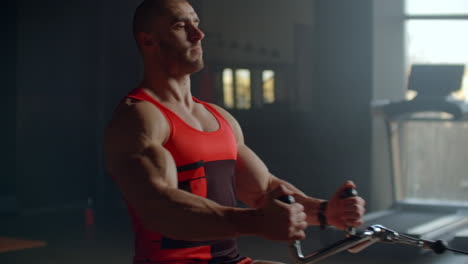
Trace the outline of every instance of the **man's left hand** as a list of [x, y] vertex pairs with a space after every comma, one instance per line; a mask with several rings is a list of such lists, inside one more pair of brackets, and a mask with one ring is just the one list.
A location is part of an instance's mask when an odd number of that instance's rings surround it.
[[356, 185], [351, 181], [348, 181], [340, 187], [329, 201], [325, 214], [326, 215], [328, 224], [336, 227], [340, 229], [344, 230], [348, 227], [354, 227], [356, 228], [360, 226], [364, 223], [362, 218], [365, 212], [365, 200], [358, 196], [346, 198], [341, 198], [342, 193], [345, 189], [350, 188], [356, 189]]

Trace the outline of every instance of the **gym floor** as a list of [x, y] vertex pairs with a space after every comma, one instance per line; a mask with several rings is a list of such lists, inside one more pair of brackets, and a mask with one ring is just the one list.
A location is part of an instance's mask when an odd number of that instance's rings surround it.
[[[130, 222], [125, 210], [118, 209], [111, 212], [96, 214], [94, 227], [86, 229], [84, 223], [84, 213], [82, 209], [65, 209], [58, 212], [38, 212], [25, 214], [18, 216], [0, 216], [0, 237], [20, 239], [35, 241], [45, 241], [48, 245], [40, 247], [11, 251], [0, 253], [0, 263], [5, 264], [100, 264], [104, 263], [121, 264], [130, 264], [133, 252], [132, 246], [133, 238], [130, 226]], [[420, 264], [468, 264], [468, 256], [456, 255], [449, 252], [442, 255], [421, 254], [416, 250], [406, 252], [397, 246], [378, 250], [380, 245], [375, 245], [366, 250], [366, 254], [358, 254], [342, 253], [320, 262], [324, 264], [354, 263], [365, 264], [409, 263]], [[256, 259], [272, 260], [287, 263], [292, 263], [286, 243], [268, 241], [255, 237], [242, 237], [239, 242], [241, 253], [246, 256]], [[316, 238], [319, 231], [312, 229], [308, 233], [309, 238], [303, 242], [304, 254], [311, 253], [322, 246]]]

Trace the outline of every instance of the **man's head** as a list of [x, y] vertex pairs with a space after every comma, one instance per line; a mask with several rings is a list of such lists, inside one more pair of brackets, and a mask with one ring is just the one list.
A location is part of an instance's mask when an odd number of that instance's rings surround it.
[[134, 18], [133, 30], [136, 41], [146, 63], [153, 64], [158, 64], [169, 71], [170, 74], [189, 74], [203, 69], [203, 63], [201, 41], [205, 34], [198, 28], [199, 22], [199, 18], [187, 0], [144, 0], [136, 10]]

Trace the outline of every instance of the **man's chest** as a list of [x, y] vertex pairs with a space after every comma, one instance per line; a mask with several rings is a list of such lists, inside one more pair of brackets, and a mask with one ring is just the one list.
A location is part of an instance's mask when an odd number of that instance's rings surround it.
[[183, 121], [188, 125], [192, 127], [197, 130], [205, 132], [212, 132], [218, 130], [220, 126], [217, 120], [213, 114], [206, 109], [203, 105], [199, 104], [195, 104], [192, 110], [182, 107], [175, 105], [168, 105], [167, 107], [177, 115]]

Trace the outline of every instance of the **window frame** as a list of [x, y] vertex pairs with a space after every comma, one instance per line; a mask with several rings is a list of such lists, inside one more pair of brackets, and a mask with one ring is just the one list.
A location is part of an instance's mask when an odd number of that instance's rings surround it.
[[[278, 94], [278, 79], [279, 67], [271, 67], [266, 65], [260, 66], [231, 65], [223, 65], [220, 69], [220, 80], [217, 85], [218, 89], [221, 93], [219, 100], [220, 105], [230, 110], [241, 111], [248, 111], [257, 108], [261, 108], [266, 105], [273, 105], [278, 102], [279, 98]], [[237, 88], [236, 71], [238, 70], [248, 70], [250, 74], [250, 108], [247, 109], [243, 108], [238, 108], [237, 103]], [[274, 75], [274, 101], [271, 103], [266, 103], [264, 99], [263, 72], [268, 70], [273, 71]], [[224, 96], [224, 71], [228, 69], [232, 70], [232, 77], [233, 107], [229, 107], [226, 103]], [[255, 82], [260, 82], [259, 84], [255, 84]]]

